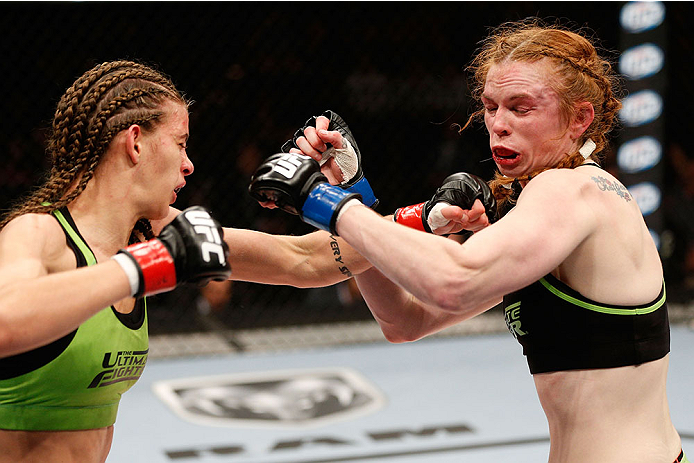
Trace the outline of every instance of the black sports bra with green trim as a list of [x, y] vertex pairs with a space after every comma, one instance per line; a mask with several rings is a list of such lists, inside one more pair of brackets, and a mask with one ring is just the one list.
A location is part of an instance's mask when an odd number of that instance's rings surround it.
[[639, 364], [663, 358], [670, 350], [670, 332], [664, 284], [658, 297], [652, 303], [636, 306], [623, 306], [603, 304], [590, 300], [549, 274], [532, 284], [504, 297], [503, 305], [507, 327], [522, 346], [531, 372], [536, 373], [582, 369], [609, 368]]

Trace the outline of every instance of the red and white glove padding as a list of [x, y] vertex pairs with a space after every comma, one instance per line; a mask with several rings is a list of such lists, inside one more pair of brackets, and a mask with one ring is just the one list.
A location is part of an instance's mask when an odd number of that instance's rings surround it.
[[466, 173], [455, 173], [446, 178], [441, 186], [430, 200], [426, 202], [400, 208], [395, 211], [393, 218], [395, 222], [423, 231], [438, 234], [456, 233], [465, 230], [476, 231], [487, 226], [497, 220], [497, 211], [496, 202], [491, 191], [486, 183], [480, 178], [474, 175]]
[[169, 224], [165, 227], [157, 238], [144, 242], [131, 245], [121, 250], [113, 257], [122, 267], [129, 279], [131, 290], [131, 295], [137, 297], [146, 296], [168, 291], [185, 282], [204, 284], [211, 280], [225, 280], [230, 276], [231, 270], [228, 260], [229, 249], [223, 238], [223, 230], [217, 221], [212, 218], [207, 210], [198, 206], [185, 209]]

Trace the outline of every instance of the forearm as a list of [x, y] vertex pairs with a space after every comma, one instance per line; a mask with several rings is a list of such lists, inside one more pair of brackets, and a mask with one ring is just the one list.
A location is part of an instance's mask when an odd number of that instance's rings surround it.
[[494, 306], [496, 301], [479, 307], [477, 311], [471, 311], [460, 313], [446, 311], [424, 304], [402, 288], [394, 283], [386, 277], [376, 268], [371, 268], [355, 278], [362, 295], [374, 317], [388, 341], [396, 343], [414, 341], [440, 331], [472, 317]]
[[467, 294], [470, 283], [476, 271], [465, 265], [460, 245], [456, 242], [386, 221], [367, 208], [359, 206], [347, 209], [338, 222], [337, 231], [351, 246], [363, 255], [389, 279], [409, 292], [424, 304], [455, 313], [471, 312], [478, 313], [479, 306], [486, 304], [487, 300], [475, 300], [474, 294]]
[[231, 280], [246, 281], [268, 284], [288, 285], [302, 288], [328, 286], [350, 278], [371, 267], [370, 263], [343, 240], [323, 231], [300, 236], [273, 235], [245, 229], [224, 229], [224, 236], [230, 250], [230, 261], [232, 269]]
[[[419, 332], [418, 328], [414, 330], [413, 325], [419, 325], [415, 318], [417, 313], [412, 310], [410, 304], [413, 296], [384, 276], [378, 269], [374, 267], [355, 277], [359, 290], [374, 318], [379, 324], [386, 338], [391, 342], [402, 342], [410, 340], [416, 336], [404, 334], [407, 332]], [[401, 325], [406, 319], [407, 327]]]
[[2, 286], [0, 293], [0, 357], [12, 355], [36, 348], [58, 339], [74, 330], [82, 323], [101, 310], [117, 302], [130, 296], [130, 285], [125, 274], [117, 263], [110, 260], [101, 264], [70, 271], [57, 273], [37, 278], [15, 281]]

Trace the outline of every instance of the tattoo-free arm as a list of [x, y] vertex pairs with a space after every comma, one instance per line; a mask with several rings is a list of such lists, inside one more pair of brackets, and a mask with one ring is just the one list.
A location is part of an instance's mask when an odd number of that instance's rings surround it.
[[99, 264], [78, 269], [64, 270], [75, 264], [74, 256], [67, 246], [64, 233], [55, 219], [46, 214], [28, 214], [12, 220], [0, 233], [0, 357], [21, 353], [46, 344], [66, 335], [103, 308], [129, 297], [130, 289], [127, 277], [120, 266], [111, 259]]

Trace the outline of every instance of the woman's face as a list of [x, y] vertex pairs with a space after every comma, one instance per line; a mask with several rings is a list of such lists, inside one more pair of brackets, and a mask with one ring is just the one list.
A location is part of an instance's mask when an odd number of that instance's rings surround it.
[[145, 135], [146, 145], [151, 155], [146, 157], [145, 161], [148, 167], [147, 188], [151, 198], [158, 200], [157, 211], [151, 219], [164, 218], [168, 213], [168, 206], [176, 201], [177, 193], [186, 184], [185, 177], [193, 172], [194, 168], [186, 152], [189, 133], [189, 120], [187, 107], [180, 103], [170, 101], [164, 104], [164, 114], [162, 123], [156, 125], [154, 131]]
[[560, 160], [574, 149], [575, 141], [571, 137], [567, 122], [560, 112], [560, 98], [548, 83], [552, 77], [550, 65], [541, 60], [533, 63], [528, 62], [508, 61], [492, 66], [488, 72], [482, 98], [485, 109], [484, 115], [485, 125], [489, 133], [491, 150], [494, 161], [502, 174], [511, 177], [518, 177], [543, 167], [556, 165]]

